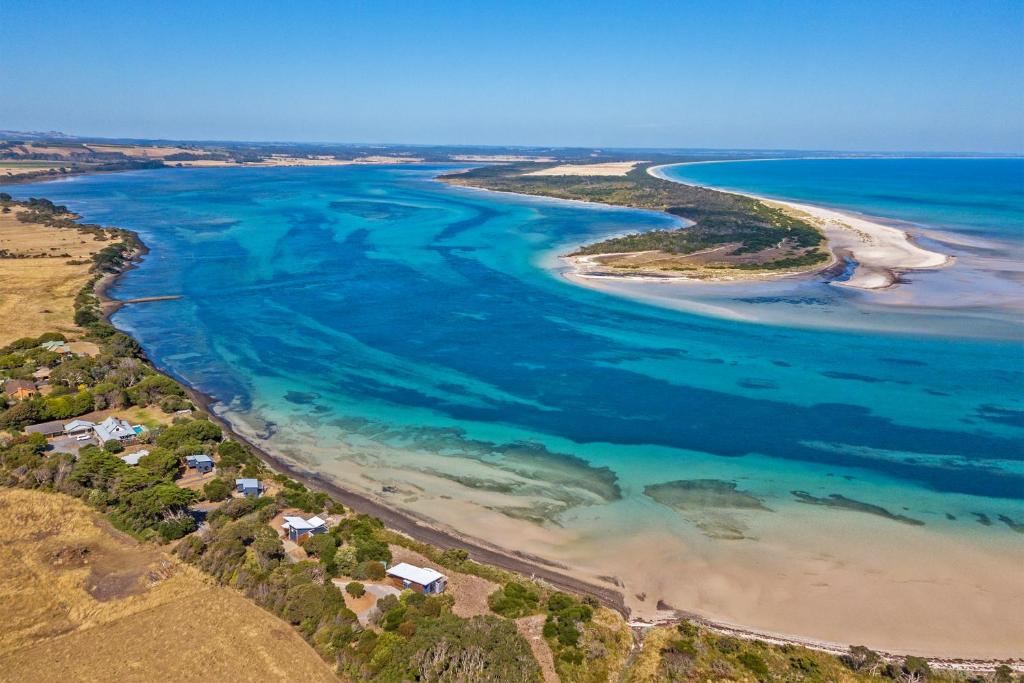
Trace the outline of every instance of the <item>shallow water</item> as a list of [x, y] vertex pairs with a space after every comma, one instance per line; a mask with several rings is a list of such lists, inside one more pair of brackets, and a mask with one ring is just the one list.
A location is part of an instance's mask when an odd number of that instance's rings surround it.
[[[571, 284], [551, 264], [572, 245], [611, 233], [671, 226], [665, 215], [532, 199], [448, 187], [433, 180], [437, 167], [159, 170], [77, 178], [63, 182], [6, 188], [17, 197], [43, 196], [68, 205], [88, 220], [136, 229], [152, 251], [140, 267], [123, 276], [112, 295], [121, 298], [181, 294], [180, 300], [126, 306], [114, 322], [134, 335], [157, 364], [218, 400], [226, 414], [280, 452], [357, 488], [379, 494], [385, 484], [401, 489], [394, 503], [478, 536], [506, 519], [526, 546], [600, 569], [599, 554], [652, 527], [716, 555], [719, 545], [801, 535], [797, 527], [816, 517], [869, 525], [871, 534], [935, 534], [1019, 555], [1024, 547], [1024, 462], [1021, 345], [1013, 339], [757, 325], [654, 306]], [[826, 314], [842, 322], [866, 315], [861, 308], [832, 301]], [[676, 480], [715, 480], [653, 490], [662, 501], [687, 500], [685, 509], [657, 502], [644, 488]], [[957, 312], [930, 311], [924, 325]]]

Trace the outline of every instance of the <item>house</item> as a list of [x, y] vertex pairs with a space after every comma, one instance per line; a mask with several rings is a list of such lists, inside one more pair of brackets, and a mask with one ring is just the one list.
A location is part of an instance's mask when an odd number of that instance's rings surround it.
[[60, 354], [69, 354], [73, 352], [70, 347], [66, 342], [60, 341], [49, 341], [40, 345], [40, 347], [48, 351]]
[[98, 440], [102, 444], [112, 440], [117, 440], [124, 444], [129, 444], [134, 443], [139, 434], [147, 429], [140, 425], [132, 425], [125, 420], [111, 416], [93, 428]]
[[149, 455], [149, 450], [141, 450], [134, 453], [123, 455], [119, 457], [128, 465], [135, 466], [139, 465], [139, 460], [144, 457]]
[[214, 462], [207, 454], [195, 454], [186, 457], [186, 466], [189, 468], [193, 468], [203, 474], [207, 473], [213, 470], [214, 466]]
[[51, 368], [45, 367], [41, 367], [33, 372], [32, 375], [34, 379], [40, 382], [43, 382], [49, 378], [52, 371]]
[[87, 420], [77, 419], [64, 424], [64, 432], [71, 436], [75, 436], [88, 433], [94, 430], [96, 424]]
[[285, 516], [282, 528], [287, 533], [289, 540], [297, 543], [312, 535], [326, 533], [327, 529], [327, 522], [316, 515], [308, 520], [295, 516]]
[[237, 492], [242, 494], [246, 497], [259, 497], [264, 489], [263, 485], [258, 479], [248, 478], [238, 478], [236, 481], [236, 488]]
[[409, 589], [426, 594], [438, 594], [445, 591], [447, 583], [447, 577], [433, 569], [417, 567], [407, 563], [400, 563], [386, 570], [386, 574], [396, 587], [404, 589]]
[[61, 421], [51, 421], [25, 427], [24, 432], [27, 434], [39, 433], [48, 438], [60, 435], [64, 433], [64, 423]]
[[20, 379], [9, 379], [4, 384], [4, 393], [17, 400], [23, 400], [28, 398], [38, 392], [34, 383], [28, 380]]

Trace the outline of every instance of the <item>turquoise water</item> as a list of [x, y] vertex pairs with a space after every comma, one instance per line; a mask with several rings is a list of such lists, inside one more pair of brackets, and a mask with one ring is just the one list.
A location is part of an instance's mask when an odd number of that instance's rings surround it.
[[[114, 322], [136, 336], [156, 364], [207, 393], [297, 458], [302, 438], [319, 446], [312, 465], [342, 476], [346, 459], [358, 452], [363, 467], [374, 448], [416, 451], [442, 476], [491, 496], [498, 485], [453, 475], [462, 459], [485, 464], [528, 478], [554, 461], [569, 475], [557, 488], [581, 487], [579, 495], [563, 497], [540, 517], [568, 526], [580, 506], [630, 501], [619, 514], [651, 515], [643, 486], [679, 479], [721, 479], [736, 483], [777, 510], [801, 505], [791, 491], [845, 496], [953, 533], [1001, 534], [1009, 543], [1024, 539], [1011, 528], [1024, 520], [1024, 421], [1022, 347], [1016, 340], [756, 325], [663, 308], [571, 284], [548, 265], [569, 246], [607, 234], [672, 226], [667, 216], [451, 188], [432, 180], [438, 167], [338, 167], [275, 169], [174, 169], [82, 177], [63, 182], [5, 188], [17, 197], [42, 196], [67, 204], [88, 220], [136, 229], [152, 251], [139, 268], [123, 276], [113, 294], [120, 298], [180, 294], [182, 299], [124, 307]], [[967, 179], [1004, 179], [1008, 161], [931, 161], [929, 173], [946, 178], [926, 209], [914, 209], [921, 192], [880, 191], [885, 183], [858, 162], [770, 162], [685, 167], [706, 181], [927, 222], [942, 214], [946, 230], [1019, 238], [1020, 187], [1009, 186], [1001, 198], [986, 193], [999, 183], [974, 182], [965, 200], [955, 190]], [[874, 179], [864, 193], [835, 197], [814, 187], [840, 187], [841, 175]], [[835, 318], [864, 315], [840, 302], [829, 309]], [[692, 521], [665, 515], [659, 523], [685, 526]], [[535, 491], [517, 479], [512, 495]], [[812, 165], [814, 178], [787, 164]], [[750, 189], [734, 174], [755, 174]]]
[[662, 171], [668, 177], [686, 182], [752, 193], [770, 197], [809, 202], [923, 225], [927, 227], [1024, 243], [1024, 158], [986, 159], [877, 158], [872, 159], [813, 159], [692, 164], [668, 167]]

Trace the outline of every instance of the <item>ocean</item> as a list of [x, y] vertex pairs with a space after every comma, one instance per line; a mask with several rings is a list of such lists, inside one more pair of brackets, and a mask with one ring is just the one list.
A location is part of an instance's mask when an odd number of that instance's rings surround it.
[[[558, 256], [601, 236], [675, 226], [668, 215], [454, 188], [433, 180], [446, 166], [382, 167], [171, 169], [78, 177], [59, 182], [3, 188], [18, 198], [44, 196], [96, 222], [137, 230], [151, 253], [110, 292], [117, 299], [178, 294], [181, 299], [125, 306], [113, 322], [136, 337], [155, 364], [215, 399], [220, 413], [281, 456], [449, 529], [571, 567], [592, 579], [619, 582], [635, 614], [655, 617], [670, 606], [762, 628], [828, 637], [902, 638], [915, 648], [924, 625], [883, 633], [850, 622], [856, 606], [873, 605], [872, 623], [906, 607], [937, 618], [954, 609], [966, 623], [951, 639], [982, 637], [983, 612], [1022, 604], [1021, 591], [999, 578], [1024, 558], [1024, 372], [1019, 315], [1000, 304], [1013, 301], [1021, 276], [983, 263], [1010, 261], [1024, 238], [1024, 160], [858, 159], [700, 164], [665, 170], [680, 180], [826, 205], [889, 219], [958, 254], [957, 264], [877, 294], [850, 293], [819, 279], [713, 288], [627, 283], [588, 289], [568, 281]], [[679, 302], [690, 297], [734, 314], [706, 316]], [[982, 284], [998, 292], [980, 305], [958, 306], [957, 293], [985, 300]], [[825, 581], [806, 568], [831, 561], [841, 564]], [[965, 567], [927, 561], [939, 546]], [[841, 574], [871, 595], [856, 596], [835, 577]], [[923, 587], [906, 590], [908, 561]]]

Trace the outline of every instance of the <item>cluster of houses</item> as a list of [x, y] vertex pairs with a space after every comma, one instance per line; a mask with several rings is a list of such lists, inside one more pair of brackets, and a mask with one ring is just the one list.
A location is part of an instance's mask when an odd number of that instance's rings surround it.
[[48, 438], [63, 436], [71, 436], [80, 441], [96, 443], [101, 446], [109, 441], [118, 441], [127, 446], [135, 443], [142, 434], [148, 430], [144, 425], [132, 424], [125, 420], [111, 415], [98, 424], [87, 420], [77, 419], [68, 422], [60, 421], [53, 421], [27, 426], [24, 431], [29, 434], [38, 433]]
[[[11, 399], [19, 401], [25, 400], [39, 393], [45, 393], [52, 368], [40, 367], [32, 375], [33, 380], [25, 379], [9, 379], [3, 382], [2, 389], [4, 395]], [[80, 342], [48, 341], [38, 347], [63, 356], [72, 356], [81, 357], [94, 354], [86, 348], [92, 345]]]

